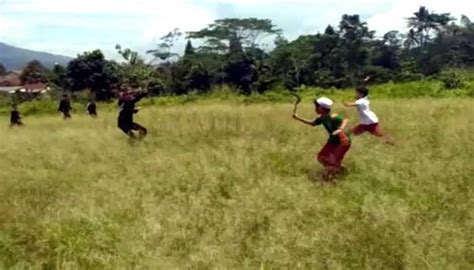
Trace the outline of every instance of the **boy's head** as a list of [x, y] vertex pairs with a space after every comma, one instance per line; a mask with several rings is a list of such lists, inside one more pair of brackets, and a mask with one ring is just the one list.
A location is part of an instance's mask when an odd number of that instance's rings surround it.
[[121, 92], [120, 91], [120, 96], [119, 98], [123, 100], [131, 100], [132, 98], [132, 93], [126, 90]]
[[324, 97], [322, 97], [315, 100], [314, 101], [315, 108], [315, 112], [320, 115], [328, 114], [331, 110], [332, 104], [333, 106], [333, 102], [331, 99]]
[[357, 88], [356, 89], [356, 95], [357, 99], [364, 98], [368, 96], [369, 92], [369, 91], [366, 87], [362, 86]]

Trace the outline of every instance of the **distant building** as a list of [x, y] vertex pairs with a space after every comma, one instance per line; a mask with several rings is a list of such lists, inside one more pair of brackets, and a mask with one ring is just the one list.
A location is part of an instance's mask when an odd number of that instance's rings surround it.
[[22, 84], [20, 79], [21, 71], [12, 71], [3, 76], [0, 76], [0, 92], [7, 93], [13, 93], [17, 92], [27, 94], [32, 94], [35, 96], [42, 94], [47, 93], [50, 89], [47, 84], [43, 83]]
[[3, 76], [0, 76], [0, 87], [8, 87], [21, 86], [22, 84], [20, 79], [21, 71], [12, 71]]
[[34, 84], [28, 84], [20, 87], [18, 90], [23, 93], [42, 94], [46, 93], [50, 91], [50, 89], [47, 84], [43, 83], [36, 83]]

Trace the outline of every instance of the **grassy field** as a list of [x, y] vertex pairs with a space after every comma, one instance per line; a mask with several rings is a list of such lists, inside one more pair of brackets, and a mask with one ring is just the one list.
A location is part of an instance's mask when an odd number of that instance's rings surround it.
[[[292, 104], [187, 104], [180, 106], [146, 107], [136, 119], [150, 129], [150, 135], [144, 141], [131, 145], [116, 127], [115, 113], [104, 113], [96, 120], [77, 114], [66, 123], [58, 116], [33, 116], [24, 119], [26, 127], [8, 129], [6, 116], [0, 119], [0, 166], [0, 268], [30, 269], [337, 269], [474, 269], [474, 191], [474, 99], [464, 98], [419, 99], [373, 100], [373, 107], [382, 120], [382, 126], [396, 138], [397, 146], [389, 146], [370, 136], [356, 137], [345, 161], [349, 174], [335, 185], [322, 184], [319, 180], [320, 166], [314, 161], [314, 155], [324, 143], [327, 135], [323, 129], [305, 126], [291, 119]], [[309, 102], [301, 106], [300, 114], [309, 117], [315, 116]], [[352, 126], [356, 121], [356, 113], [338, 106], [336, 110], [350, 116]]]

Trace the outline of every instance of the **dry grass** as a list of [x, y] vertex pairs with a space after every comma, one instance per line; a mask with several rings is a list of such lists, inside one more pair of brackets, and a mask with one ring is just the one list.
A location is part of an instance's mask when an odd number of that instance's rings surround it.
[[[70, 123], [54, 116], [26, 118], [26, 127], [18, 129], [0, 128], [0, 268], [75, 269], [239, 269], [474, 269], [473, 237], [474, 169], [474, 99], [419, 99], [415, 100], [375, 100], [373, 107], [383, 121], [382, 125], [397, 139], [397, 146], [391, 147], [370, 136], [356, 137], [345, 162], [350, 173], [336, 185], [322, 185], [317, 180], [320, 169], [313, 156], [326, 139], [325, 130], [303, 126], [290, 118], [291, 105], [188, 105], [163, 108], [146, 108], [136, 119], [150, 129], [150, 137], [132, 146], [115, 126], [115, 114], [102, 114], [98, 120], [76, 115]], [[312, 108], [307, 104], [301, 108], [301, 114], [312, 116]], [[344, 112], [354, 120], [355, 112], [339, 109]]]

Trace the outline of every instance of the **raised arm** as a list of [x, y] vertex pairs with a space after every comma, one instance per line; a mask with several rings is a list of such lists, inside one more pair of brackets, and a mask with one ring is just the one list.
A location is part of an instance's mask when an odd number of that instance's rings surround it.
[[133, 101], [135, 103], [139, 102], [140, 100], [146, 96], [147, 96], [148, 93], [146, 92], [140, 92], [142, 93], [138, 93], [135, 97]]
[[335, 116], [342, 119], [341, 120], [340, 124], [341, 123], [338, 129], [331, 134], [336, 135], [341, 133], [345, 130], [348, 125], [349, 121], [349, 119], [345, 118], [343, 118], [341, 117], [343, 116]]
[[354, 102], [343, 102], [344, 106], [349, 107], [355, 107], [358, 105]]
[[293, 118], [303, 123], [311, 126], [315, 126], [318, 125], [318, 121], [312, 120], [308, 120], [300, 117], [296, 114], [293, 114]]

